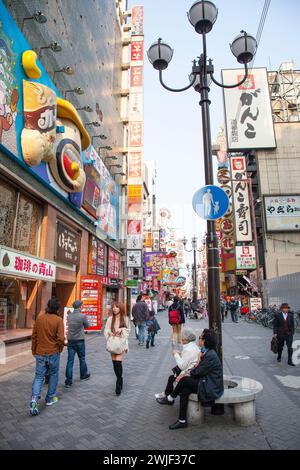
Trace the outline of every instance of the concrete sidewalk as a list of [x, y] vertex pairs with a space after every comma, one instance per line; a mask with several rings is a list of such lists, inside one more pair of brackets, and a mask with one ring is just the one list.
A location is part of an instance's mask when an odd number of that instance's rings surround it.
[[[87, 335], [87, 361], [92, 375], [90, 381], [80, 382], [77, 360], [74, 372], [74, 386], [69, 389], [63, 388], [66, 352], [62, 354], [60, 384], [58, 391], [59, 403], [47, 409], [42, 400], [40, 416], [31, 417], [28, 412], [34, 368], [32, 364], [0, 377], [0, 449], [129, 449], [164, 450], [224, 449], [300, 449], [300, 402], [299, 397], [300, 379], [299, 375], [300, 367], [289, 367], [286, 363], [286, 350], [281, 364], [277, 364], [276, 357], [270, 350], [272, 331], [256, 324], [249, 324], [242, 321], [237, 324], [227, 319], [223, 326], [224, 362], [224, 372], [254, 378], [263, 384], [264, 390], [257, 400], [257, 425], [247, 428], [238, 427], [233, 421], [231, 408], [226, 407], [225, 416], [211, 416], [208, 409], [206, 424], [170, 432], [168, 425], [174, 422], [178, 415], [178, 404], [172, 407], [160, 406], [155, 401], [154, 394], [163, 390], [173, 362], [170, 340], [171, 330], [167, 322], [166, 312], [160, 312], [157, 317], [162, 328], [157, 337], [155, 347], [148, 350], [138, 346], [133, 329], [129, 341], [130, 351], [124, 362], [124, 392], [118, 397], [114, 394], [115, 382], [110, 356], [105, 350], [105, 339], [98, 335]], [[198, 334], [208, 323], [204, 320], [189, 320], [188, 325], [195, 329]]]

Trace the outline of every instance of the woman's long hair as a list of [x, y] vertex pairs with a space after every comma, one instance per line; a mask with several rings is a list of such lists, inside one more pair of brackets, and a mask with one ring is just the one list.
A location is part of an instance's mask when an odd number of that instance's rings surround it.
[[127, 327], [126, 320], [126, 318], [124, 306], [122, 303], [118, 302], [113, 302], [112, 307], [112, 322], [111, 329], [112, 333], [115, 333], [115, 321], [116, 315], [113, 314], [113, 307], [115, 306], [120, 309], [120, 323], [119, 328]]

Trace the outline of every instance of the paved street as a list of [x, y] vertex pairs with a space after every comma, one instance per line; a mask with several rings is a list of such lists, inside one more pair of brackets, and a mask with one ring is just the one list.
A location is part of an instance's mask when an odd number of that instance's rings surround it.
[[[0, 377], [0, 449], [142, 449], [149, 450], [172, 449], [176, 450], [191, 449], [300, 449], [300, 365], [294, 368], [286, 366], [287, 352], [285, 348], [282, 364], [277, 364], [275, 355], [269, 350], [272, 331], [255, 324], [249, 324], [242, 321], [236, 324], [227, 319], [223, 329], [223, 337], [225, 361], [224, 372], [254, 378], [263, 384], [264, 390], [257, 400], [257, 425], [246, 428], [239, 427], [232, 421], [232, 408], [226, 407], [225, 416], [211, 416], [207, 410], [206, 423], [200, 427], [192, 426], [182, 430], [170, 431], [167, 426], [177, 420], [178, 404], [173, 407], [160, 406], [155, 402], [154, 393], [162, 391], [173, 364], [170, 341], [170, 330], [164, 311], [157, 315], [162, 329], [157, 337], [156, 347], [148, 350], [138, 347], [133, 330], [130, 339], [130, 352], [124, 363], [124, 391], [119, 398], [114, 393], [115, 380], [109, 355], [105, 350], [104, 336], [89, 335], [87, 339], [88, 362], [92, 376], [88, 382], [80, 382], [76, 362], [74, 387], [66, 390], [63, 385], [66, 353], [62, 355], [60, 384], [58, 394], [60, 402], [56, 405], [47, 409], [42, 403], [40, 416], [32, 417], [27, 413], [34, 370], [31, 364], [23, 368]], [[206, 321], [188, 320], [189, 325], [198, 331], [207, 326]]]

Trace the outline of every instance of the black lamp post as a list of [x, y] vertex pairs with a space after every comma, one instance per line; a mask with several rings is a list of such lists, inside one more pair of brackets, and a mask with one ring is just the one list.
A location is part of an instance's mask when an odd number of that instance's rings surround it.
[[188, 241], [184, 236], [183, 242], [184, 248], [186, 252], [192, 252], [193, 250], [194, 263], [192, 264], [193, 282], [193, 302], [196, 302], [198, 298], [198, 290], [197, 273], [197, 269], [196, 252], [201, 250], [197, 250], [197, 238], [195, 237], [192, 238], [192, 249], [188, 250], [186, 247]]
[[[203, 52], [198, 60], [194, 60], [189, 85], [181, 89], [174, 89], [169, 87], [163, 82], [162, 71], [168, 67], [173, 55], [173, 49], [161, 39], [151, 45], [148, 51], [148, 58], [155, 69], [159, 71], [159, 79], [162, 86], [169, 91], [178, 92], [184, 91], [194, 86], [196, 92], [200, 94], [200, 104], [202, 111], [202, 122], [205, 175], [205, 184], [210, 185], [214, 184], [213, 175], [210, 120], [209, 106], [211, 102], [209, 98], [209, 86], [212, 80], [217, 85], [224, 88], [233, 88], [241, 85], [247, 79], [248, 73], [247, 63], [251, 62], [256, 52], [257, 44], [255, 38], [242, 31], [240, 35], [236, 37], [230, 47], [238, 62], [244, 64], [245, 74], [243, 80], [233, 85], [223, 85], [214, 78], [214, 68], [211, 59], [207, 59], [206, 34], [210, 32], [217, 18], [218, 11], [215, 5], [209, 1], [202, 0], [194, 2], [188, 13], [188, 18], [197, 33], [202, 35]], [[222, 361], [222, 344], [220, 302], [220, 287], [218, 243], [214, 221], [208, 221], [206, 238], [207, 256], [208, 297], [209, 319], [209, 327], [215, 331], [218, 340], [217, 349], [220, 358]]]

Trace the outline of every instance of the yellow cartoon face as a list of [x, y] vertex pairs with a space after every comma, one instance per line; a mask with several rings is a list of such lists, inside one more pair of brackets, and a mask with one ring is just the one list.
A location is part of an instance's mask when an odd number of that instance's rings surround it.
[[24, 161], [30, 166], [35, 166], [47, 161], [54, 179], [61, 188], [70, 193], [83, 191], [86, 180], [81, 153], [90, 145], [90, 139], [74, 106], [67, 101], [56, 97], [54, 91], [39, 83], [23, 81], [24, 99], [24, 127], [21, 137], [22, 150]]

